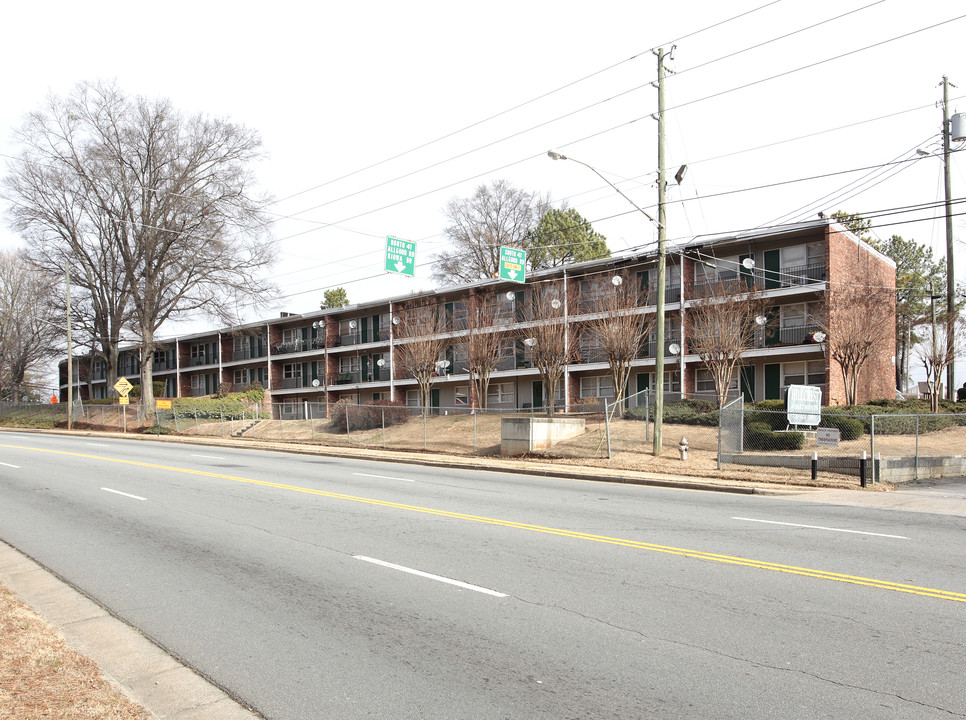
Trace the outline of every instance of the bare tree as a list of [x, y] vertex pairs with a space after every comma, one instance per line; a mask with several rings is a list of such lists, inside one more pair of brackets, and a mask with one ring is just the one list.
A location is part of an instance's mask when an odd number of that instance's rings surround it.
[[547, 282], [530, 285], [532, 322], [517, 332], [526, 347], [526, 351], [534, 367], [539, 370], [543, 384], [544, 402], [548, 416], [554, 413], [556, 390], [563, 377], [566, 367], [575, 357], [577, 344], [571, 339], [564, 314], [566, 306], [562, 282]]
[[932, 332], [925, 337], [916, 350], [918, 357], [926, 372], [927, 380], [930, 391], [930, 406], [932, 412], [939, 412], [939, 400], [944, 393], [940, 392], [942, 381], [948, 367], [955, 361], [957, 354], [961, 352], [963, 343], [962, 332], [955, 332], [956, 318], [952, 319], [953, 328], [947, 328], [945, 322], [942, 323], [942, 332], [937, 332], [937, 323], [932, 323]]
[[453, 198], [443, 212], [449, 223], [444, 232], [453, 249], [437, 255], [433, 278], [441, 282], [457, 284], [495, 277], [499, 272], [499, 255], [501, 246], [524, 248], [531, 232], [550, 206], [549, 199], [514, 187], [508, 181], [500, 179], [489, 185], [480, 185], [470, 198]]
[[741, 280], [716, 282], [704, 285], [701, 291], [693, 300], [688, 316], [690, 323], [687, 334], [690, 350], [700, 357], [712, 376], [719, 406], [723, 406], [727, 401], [728, 390], [743, 355], [755, 347], [756, 330], [767, 322], [762, 294], [757, 288], [750, 288]]
[[883, 329], [893, 327], [895, 294], [873, 293], [860, 288], [828, 291], [824, 312], [824, 318], [819, 324], [826, 336], [828, 358], [838, 363], [844, 383], [846, 404], [853, 405], [857, 401], [860, 376], [867, 361], [878, 349], [882, 349]]
[[[630, 275], [625, 272], [612, 275], [598, 275], [591, 280], [589, 297], [581, 298], [583, 308], [592, 314], [583, 325], [582, 333], [592, 342], [609, 364], [613, 383], [615, 408], [622, 407], [631, 370], [631, 362], [638, 356], [645, 340], [650, 334], [655, 318], [653, 314], [644, 314], [643, 307], [646, 303], [645, 293]], [[588, 285], [581, 284], [582, 289], [588, 289]]]
[[[242, 304], [267, 301], [272, 287], [257, 276], [275, 255], [274, 243], [267, 236], [261, 198], [255, 197], [249, 165], [260, 155], [258, 134], [225, 120], [180, 114], [167, 99], [129, 98], [113, 84], [83, 82], [67, 99], [51, 98], [44, 110], [30, 115], [18, 136], [26, 149], [6, 185], [16, 204], [15, 217], [40, 258], [70, 255], [77, 263], [109, 266], [112, 274], [106, 283], [121, 307], [123, 293], [128, 293], [133, 329], [142, 342], [141, 388], [143, 404], [153, 406], [153, 350], [156, 331], [166, 320], [201, 310], [228, 324], [235, 322]], [[43, 177], [26, 177], [45, 165], [58, 175], [58, 182], [46, 185]], [[60, 219], [57, 213], [69, 206], [71, 216]], [[79, 256], [78, 248], [90, 248], [90, 258]]]
[[500, 300], [496, 291], [473, 297], [468, 319], [468, 332], [466, 342], [468, 367], [476, 393], [477, 401], [481, 408], [485, 408], [490, 379], [502, 356], [502, 350], [506, 335], [501, 329], [506, 319], [500, 312]]
[[22, 397], [25, 380], [32, 371], [37, 371], [40, 364], [54, 356], [58, 349], [59, 340], [67, 334], [64, 315], [58, 310], [57, 294], [62, 286], [52, 284], [21, 257], [13, 253], [0, 251], [0, 399], [17, 401]]
[[415, 378], [420, 391], [420, 404], [425, 414], [430, 402], [430, 395], [433, 378], [440, 372], [442, 355], [449, 341], [444, 335], [446, 331], [445, 320], [442, 310], [436, 303], [412, 306], [400, 311], [397, 316], [401, 319], [396, 329], [394, 350], [397, 364], [401, 374]]

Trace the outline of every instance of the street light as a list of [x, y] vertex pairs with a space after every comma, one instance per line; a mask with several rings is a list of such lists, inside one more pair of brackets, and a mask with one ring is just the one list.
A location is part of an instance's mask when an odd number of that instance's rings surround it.
[[[655, 332], [658, 351], [655, 360], [655, 382], [660, 391], [655, 391], [655, 411], [653, 445], [653, 455], [661, 455], [662, 445], [663, 411], [664, 355], [665, 320], [664, 316], [666, 283], [666, 228], [664, 222], [664, 177], [663, 140], [659, 146], [659, 215], [660, 221], [656, 220], [591, 165], [553, 150], [547, 152], [548, 157], [554, 160], [570, 160], [586, 167], [593, 172], [653, 223], [658, 227], [658, 252], [656, 313], [656, 323]], [[663, 98], [660, 103], [662, 106], [661, 115], [663, 119]]]

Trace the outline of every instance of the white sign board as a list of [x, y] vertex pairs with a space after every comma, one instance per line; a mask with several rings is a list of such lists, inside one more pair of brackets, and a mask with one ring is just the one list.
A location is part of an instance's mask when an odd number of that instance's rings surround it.
[[820, 387], [800, 385], [792, 385], [787, 388], [786, 406], [787, 410], [787, 421], [789, 425], [818, 426], [821, 420], [821, 406], [822, 392]]
[[837, 428], [816, 428], [816, 444], [819, 446], [825, 446], [838, 447], [840, 439], [840, 430]]

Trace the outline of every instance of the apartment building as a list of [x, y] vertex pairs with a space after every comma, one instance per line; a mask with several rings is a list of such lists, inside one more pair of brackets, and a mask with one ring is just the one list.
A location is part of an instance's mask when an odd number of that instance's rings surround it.
[[[614, 397], [607, 360], [589, 332], [581, 332], [598, 308], [597, 301], [617, 276], [640, 285], [645, 300], [633, 312], [654, 315], [657, 289], [657, 254], [651, 251], [530, 273], [526, 285], [492, 280], [340, 308], [300, 314], [284, 313], [279, 317], [179, 338], [160, 339], [153, 351], [154, 380], [164, 380], [168, 397], [205, 396], [227, 387], [240, 391], [256, 380], [262, 383], [282, 417], [300, 417], [307, 403], [394, 400], [417, 406], [420, 396], [416, 380], [401, 366], [399, 346], [412, 340], [400, 334], [399, 318], [415, 306], [433, 306], [432, 336], [442, 338], [429, 400], [437, 408], [468, 408], [480, 406], [469, 371], [468, 346], [480, 303], [488, 302], [488, 332], [499, 334], [498, 360], [484, 401], [487, 408], [543, 407], [546, 403], [541, 372], [534, 365], [528, 331], [536, 326], [535, 305], [542, 288], [557, 287], [559, 312], [568, 330], [568, 361], [555, 393], [555, 405], [571, 407], [586, 399]], [[709, 288], [739, 280], [759, 289], [767, 307], [768, 322], [755, 337], [755, 347], [746, 352], [728, 394], [756, 401], [781, 397], [790, 384], [820, 385], [826, 404], [842, 404], [845, 394], [841, 371], [818, 335], [820, 318], [831, 317], [830, 332], [835, 332], [835, 323], [857, 311], [836, 289], [873, 292], [892, 308], [892, 320], [882, 323], [879, 343], [863, 370], [857, 400], [893, 397], [895, 263], [833, 221], [822, 219], [788, 226], [696, 239], [669, 252], [666, 259], [664, 348], [658, 348], [651, 331], [631, 364], [627, 394], [658, 388], [654, 372], [656, 353], [665, 353], [665, 372], [660, 384], [665, 393], [714, 396], [714, 379], [688, 343], [689, 312]], [[81, 360], [77, 381], [82, 397], [111, 398], [102, 363]], [[126, 348], [121, 353], [120, 374], [137, 383], [141, 359], [140, 348]], [[62, 397], [66, 398], [66, 369], [61, 363]]]

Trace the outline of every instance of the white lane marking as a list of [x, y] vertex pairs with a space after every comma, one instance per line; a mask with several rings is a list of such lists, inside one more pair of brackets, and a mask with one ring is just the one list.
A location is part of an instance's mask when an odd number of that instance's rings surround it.
[[224, 457], [196, 454], [192, 454], [191, 457], [194, 457], [210, 459], [224, 460], [225, 458]]
[[21, 466], [11, 464], [3, 462], [0, 462], [0, 466], [1, 465], [17, 469], [20, 469]]
[[101, 447], [110, 447], [110, 445], [101, 443], [93, 443], [90, 442], [86, 443], [88, 446]]
[[389, 476], [371, 474], [361, 473], [353, 473], [353, 475], [367, 477], [383, 479], [388, 479], [409, 482], [414, 482], [414, 480], [412, 479]]
[[496, 591], [441, 576], [428, 573], [403, 566], [364, 556], [355, 555], [354, 558], [385, 567], [397, 570], [425, 578], [434, 580], [466, 589], [497, 597], [507, 597], [507, 595]]
[[755, 522], [810, 529], [866, 535], [897, 539], [909, 539], [908, 537], [896, 535], [869, 532], [846, 529], [791, 523], [740, 517], [732, 517], [733, 520]]
[[143, 501], [147, 498], [139, 496], [104, 487], [100, 488], [105, 491], [123, 496], [134, 499]]

